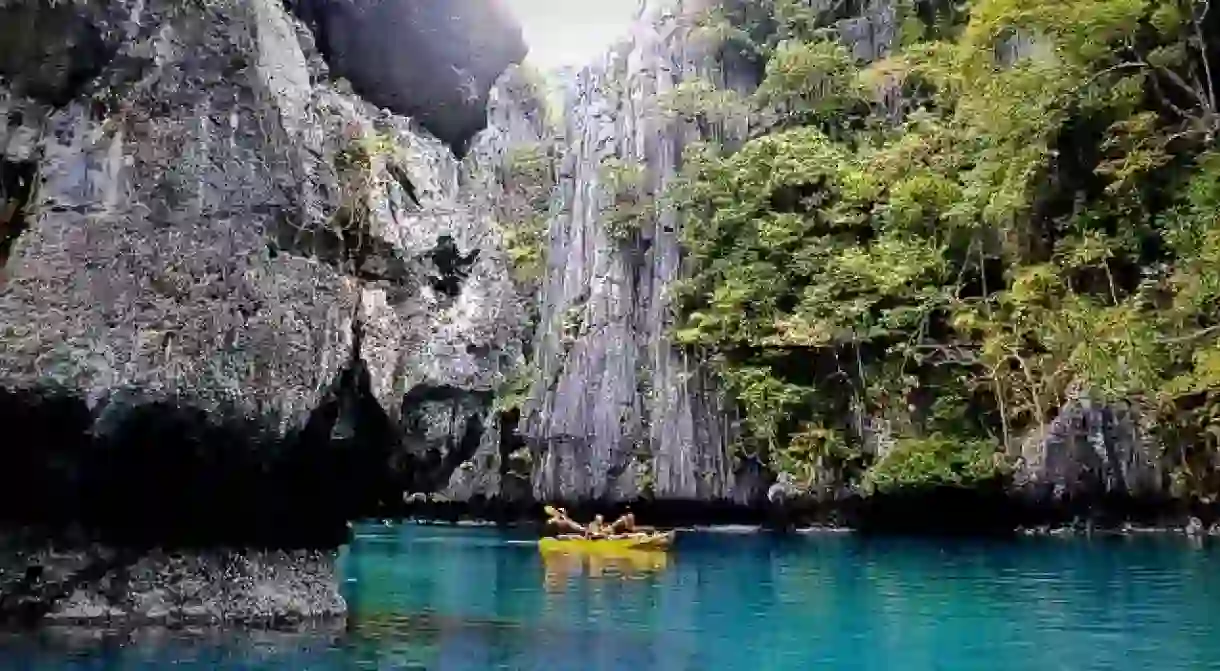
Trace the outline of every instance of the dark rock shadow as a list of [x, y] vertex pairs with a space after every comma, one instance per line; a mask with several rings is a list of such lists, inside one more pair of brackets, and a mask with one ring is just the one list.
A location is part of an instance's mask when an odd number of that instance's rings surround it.
[[334, 75], [348, 79], [356, 93], [373, 104], [416, 119], [428, 131], [451, 146], [457, 156], [465, 155], [472, 137], [486, 126], [486, 107], [491, 86], [510, 64], [521, 62], [528, 51], [519, 26], [499, 0], [384, 0], [377, 2], [348, 3], [325, 0], [288, 0], [285, 5], [312, 29], [317, 46]]

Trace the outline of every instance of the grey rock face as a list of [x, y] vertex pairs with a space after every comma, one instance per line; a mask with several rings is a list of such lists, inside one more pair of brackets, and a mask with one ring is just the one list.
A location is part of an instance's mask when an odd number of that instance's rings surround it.
[[888, 56], [894, 44], [898, 30], [896, 4], [893, 0], [870, 0], [862, 5], [859, 15], [839, 20], [838, 25], [840, 38], [852, 51], [854, 57], [865, 62], [872, 62]]
[[541, 293], [541, 316], [535, 344], [540, 377], [525, 429], [534, 451], [534, 495], [544, 499], [630, 499], [641, 495], [667, 499], [754, 500], [765, 494], [765, 485], [752, 478], [738, 479], [727, 447], [733, 435], [732, 420], [704, 365], [674, 348], [666, 332], [675, 320], [667, 290], [680, 274], [680, 219], [671, 211], [659, 210], [645, 219], [627, 241], [609, 232], [607, 214], [613, 203], [604, 166], [610, 160], [645, 167], [643, 191], [655, 199], [677, 176], [684, 144], [699, 137], [696, 129], [666, 118], [657, 107], [658, 98], [687, 78], [699, 76], [730, 88], [753, 89], [756, 73], [720, 65], [686, 42], [690, 16], [699, 8], [649, 2], [628, 41], [610, 53], [603, 63], [581, 70], [567, 91], [566, 145], [549, 236], [548, 271]]
[[319, 47], [336, 74], [349, 79], [359, 94], [375, 104], [418, 119], [429, 131], [463, 153], [473, 135], [486, 125], [487, 92], [509, 62], [520, 62], [527, 52], [519, 27], [500, 0], [304, 0], [293, 1], [295, 11], [313, 28]]
[[1015, 483], [1019, 491], [1041, 500], [1053, 501], [1068, 498], [1087, 500], [1109, 495], [1153, 499], [1166, 495], [1168, 484], [1159, 459], [1159, 449], [1147, 428], [1141, 424], [1138, 409], [1124, 405], [1105, 405], [1093, 402], [1086, 397], [1072, 402], [1062, 409], [1043, 434], [1030, 436], [1022, 445], [1020, 466]]
[[192, 625], [237, 623], [265, 625], [340, 617], [346, 613], [346, 604], [336, 587], [334, 553], [310, 551], [285, 552], [247, 551], [168, 552], [160, 550], [137, 554], [103, 546], [76, 548], [43, 544], [14, 547], [8, 542], [0, 556], [0, 617], [39, 614], [49, 623], [102, 624], [113, 621]]
[[[401, 454], [411, 463], [424, 464], [411, 483], [411, 493], [431, 492], [439, 499], [457, 501], [488, 500], [519, 501], [527, 498], [531, 463], [518, 433], [515, 411], [504, 413], [502, 408], [494, 408], [492, 390], [502, 386], [528, 366], [531, 319], [528, 308], [535, 299], [533, 283], [517, 281], [498, 285], [498, 311], [489, 306], [481, 312], [500, 315], [493, 323], [499, 328], [493, 351], [472, 349], [483, 360], [495, 360], [499, 368], [477, 376], [477, 382], [437, 376], [424, 380], [410, 392], [409, 398], [418, 399], [405, 430]], [[506, 248], [516, 218], [532, 206], [507, 186], [513, 153], [524, 148], [534, 150], [551, 145], [554, 140], [532, 80], [521, 68], [509, 67], [489, 93], [488, 127], [473, 138], [468, 154], [460, 165], [460, 190], [471, 216], [491, 224], [479, 246], [479, 262], [501, 269], [512, 265]], [[447, 353], [436, 360], [450, 360], [454, 353]]]
[[[210, 409], [229, 404], [268, 419], [281, 431], [302, 423], [348, 359], [358, 291], [335, 270], [302, 257], [268, 254], [268, 234], [282, 221], [304, 217], [305, 191], [319, 188], [317, 179], [294, 184], [294, 173], [306, 173], [302, 112], [312, 93], [302, 54], [287, 18], [274, 6], [259, 2], [188, 13], [150, 3], [124, 27], [131, 35], [116, 56], [126, 64], [106, 71], [95, 88], [54, 109], [9, 93], [3, 103], [7, 114], [18, 113], [24, 123], [0, 133], [6, 160], [34, 160], [40, 184], [26, 208], [29, 228], [15, 243], [0, 304], [0, 332], [6, 345], [0, 357], [0, 378], [10, 387], [49, 385], [77, 390], [94, 402], [120, 389], [137, 387], [147, 396], [191, 396]], [[268, 26], [256, 36], [251, 28], [262, 19]], [[274, 120], [281, 115], [297, 125], [295, 129]], [[12, 90], [28, 88], [18, 76]]]
[[[519, 353], [520, 309], [485, 194], [465, 187], [465, 170], [449, 148], [408, 119], [377, 108], [328, 81], [311, 35], [274, 0], [224, 0], [209, 2], [0, 2], [1, 32], [21, 35], [0, 45], [0, 282], [0, 416], [29, 417], [31, 404], [43, 409], [40, 439], [16, 447], [7, 474], [41, 481], [39, 496], [66, 518], [98, 509], [112, 491], [133, 491], [121, 508], [124, 526], [207, 517], [262, 518], [260, 529], [288, 525], [332, 528], [387, 494], [386, 465], [401, 456], [413, 389], [439, 386], [470, 393], [489, 413], [488, 393]], [[472, 56], [482, 70], [508, 65], [499, 46]], [[184, 480], [145, 487], [155, 462]], [[2, 502], [38, 512], [40, 507], [7, 487]], [[48, 395], [66, 398], [67, 415], [51, 413]], [[454, 59], [480, 35], [446, 46]], [[178, 419], [158, 428], [158, 402]]]

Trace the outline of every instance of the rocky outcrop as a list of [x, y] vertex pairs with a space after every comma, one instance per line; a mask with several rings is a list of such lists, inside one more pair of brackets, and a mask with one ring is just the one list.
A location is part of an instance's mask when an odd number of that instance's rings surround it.
[[[503, 225], [529, 206], [515, 201], [505, 159], [524, 148], [543, 147], [556, 180], [546, 212], [545, 271], [537, 287], [517, 287], [537, 297], [537, 321], [522, 372], [531, 382], [516, 432], [498, 415], [499, 442], [485, 441], [458, 472], [441, 498], [505, 498], [506, 475], [528, 475], [530, 495], [536, 499], [625, 501], [643, 499], [761, 504], [773, 477], [757, 461], [732, 457], [735, 420], [704, 361], [674, 347], [668, 334], [676, 316], [668, 292], [682, 272], [681, 219], [660, 205], [662, 195], [679, 176], [683, 150], [692, 141], [712, 139], [732, 145], [749, 134], [746, 117], [711, 122], [679, 119], [661, 109], [662, 99], [685, 82], [702, 81], [747, 95], [760, 83], [761, 63], [747, 54], [708, 46], [694, 36], [696, 24], [709, 2], [646, 2], [631, 31], [599, 64], [557, 74], [564, 82], [562, 119], [553, 129], [540, 122], [537, 91], [522, 96], [522, 73], [507, 74], [492, 90], [489, 127], [473, 144], [470, 180], [496, 196], [491, 203]], [[883, 29], [893, 13], [880, 4], [866, 16], [846, 21], [843, 33], [866, 58], [884, 51], [891, 36]], [[620, 227], [615, 180], [608, 172], [613, 165], [639, 167], [638, 201], [645, 213]]]
[[[600, 63], [585, 68], [569, 80], [563, 136], [565, 146], [549, 235], [548, 272], [541, 293], [540, 325], [536, 337], [538, 375], [524, 429], [534, 451], [534, 495], [546, 499], [637, 499], [720, 501], [746, 505], [763, 505], [775, 476], [758, 460], [733, 454], [736, 418], [704, 360], [674, 347], [669, 335], [676, 316], [669, 292], [682, 274], [681, 217], [663, 205], [663, 196], [680, 175], [683, 150], [694, 141], [711, 140], [732, 148], [751, 134], [749, 115], [725, 112], [716, 119], [684, 117], [664, 108], [666, 99], [686, 85], [704, 83], [748, 97], [760, 83], [764, 64], [751, 52], [711, 43], [697, 28], [711, 1], [645, 2], [629, 36]], [[863, 61], [887, 54], [895, 34], [894, 5], [881, 1], [864, 5], [838, 22], [841, 37]], [[630, 218], [624, 231], [619, 181], [624, 168], [639, 172], [636, 201], [643, 201], [643, 215]]]
[[0, 556], [0, 623], [17, 625], [34, 621], [90, 624], [121, 621], [128, 624], [209, 625], [225, 622], [276, 626], [344, 615], [347, 607], [338, 590], [332, 552], [231, 550], [135, 552], [131, 550], [96, 545], [81, 550], [80, 546], [5, 538]]
[[1152, 500], [1168, 497], [1168, 480], [1160, 464], [1160, 450], [1147, 426], [1143, 426], [1138, 408], [1123, 404], [1103, 404], [1083, 396], [1065, 406], [1043, 432], [1032, 435], [1023, 443], [1015, 483], [1017, 490], [1026, 497], [1045, 504], [1056, 504], [1070, 499], [1092, 501], [1108, 498], [1127, 498], [1135, 500]]
[[[10, 524], [80, 525], [121, 544], [336, 546], [346, 532], [344, 522], [397, 499], [411, 477], [446, 482], [461, 460], [442, 449], [451, 442], [465, 456], [491, 411], [490, 390], [519, 356], [521, 312], [486, 195], [466, 188], [466, 171], [449, 146], [403, 115], [380, 109], [335, 81], [309, 30], [274, 0], [226, 0], [208, 3], [20, 0], [0, 3], [0, 339], [0, 422], [25, 432], [5, 449], [0, 517]], [[415, 72], [449, 63], [477, 72], [475, 106], [497, 74], [518, 56], [511, 20], [481, 13], [480, 26], [463, 40], [412, 40]], [[442, 389], [475, 422], [430, 424], [420, 417], [438, 416], [429, 389]], [[420, 88], [421, 106], [399, 109], [453, 120], [470, 113], [435, 110], [445, 79]], [[428, 32], [432, 5], [401, 0], [377, 5], [412, 15], [411, 30]], [[453, 8], [467, 25], [480, 3]], [[344, 62], [354, 82], [363, 61]], [[361, 86], [371, 98], [380, 80], [373, 77]], [[439, 36], [460, 29], [446, 20]]]
[[[927, 529], [933, 515], [952, 528], [959, 513], [968, 529], [1000, 527], [1065, 506], [1119, 498], [1152, 500], [1166, 495], [1168, 479], [1158, 464], [1157, 449], [1131, 409], [1072, 404], [1042, 433], [1026, 440], [1014, 483], [994, 482], [983, 492], [949, 487], [920, 498], [870, 496], [842, 466], [820, 465], [798, 478], [771, 472], [759, 459], [733, 452], [736, 418], [704, 361], [673, 346], [668, 334], [675, 317], [669, 291], [682, 276], [681, 218], [663, 205], [663, 195], [679, 176], [683, 151], [695, 141], [710, 140], [732, 147], [781, 123], [772, 110], [687, 116], [665, 109], [669, 95], [703, 79], [717, 90], [749, 95], [757, 86], [764, 69], [759, 57], [696, 29], [696, 20], [713, 2], [702, 0], [646, 2], [630, 33], [597, 64], [558, 74], [564, 85], [563, 115], [557, 128], [541, 127], [525, 98], [512, 92], [516, 80], [506, 76], [492, 91], [489, 129], [475, 141], [472, 165], [501, 169], [512, 152], [542, 145], [555, 181], [546, 207], [546, 269], [536, 289], [537, 323], [522, 366], [531, 384], [515, 431], [516, 413], [491, 415], [477, 447], [472, 439], [458, 456], [474, 451], [453, 474], [439, 500], [520, 500], [523, 492], [509, 489], [527, 479], [530, 498], [600, 506], [643, 499], [659, 513], [667, 505], [696, 501], [708, 511], [719, 505], [838, 510], [832, 517]], [[900, 7], [888, 0], [821, 6], [825, 18], [860, 62], [888, 56], [899, 34]], [[914, 429], [905, 407], [870, 416], [868, 409], [852, 407], [850, 427], [867, 459], [878, 460]], [[484, 169], [468, 176], [488, 192], [501, 224], [528, 206], [516, 201], [505, 175]], [[897, 86], [883, 83], [877, 99], [897, 122], [911, 103]], [[477, 415], [446, 399], [432, 415], [457, 427]], [[774, 31], [767, 3], [733, 3], [757, 12], [747, 23], [757, 32]], [[626, 200], [620, 189], [624, 172], [639, 177]]]

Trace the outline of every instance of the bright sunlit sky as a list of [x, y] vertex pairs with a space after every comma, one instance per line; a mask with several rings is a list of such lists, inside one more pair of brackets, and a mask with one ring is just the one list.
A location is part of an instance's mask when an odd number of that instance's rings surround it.
[[567, 65], [580, 66], [593, 61], [613, 42], [627, 34], [631, 20], [639, 5], [639, 0], [507, 0], [508, 5], [521, 23], [530, 51], [527, 60], [540, 69], [548, 69]]

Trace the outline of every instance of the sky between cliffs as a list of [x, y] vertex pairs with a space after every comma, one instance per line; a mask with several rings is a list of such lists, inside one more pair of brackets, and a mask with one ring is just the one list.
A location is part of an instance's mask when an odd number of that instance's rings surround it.
[[632, 18], [639, 5], [639, 0], [508, 0], [507, 3], [521, 23], [530, 52], [527, 60], [537, 67], [545, 70], [558, 67], [584, 65], [594, 60], [619, 38], [626, 35]]

